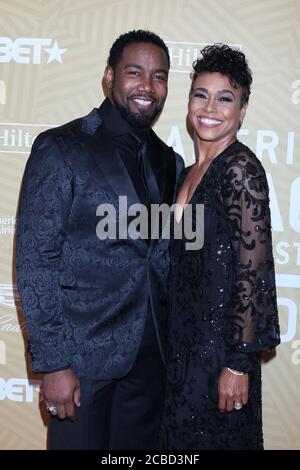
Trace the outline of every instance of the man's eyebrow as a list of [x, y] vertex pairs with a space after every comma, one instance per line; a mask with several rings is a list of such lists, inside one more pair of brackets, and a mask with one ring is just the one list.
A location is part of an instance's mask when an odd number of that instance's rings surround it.
[[168, 75], [168, 71], [165, 69], [158, 69], [153, 73], [165, 73], [163, 74]]
[[130, 67], [134, 67], [140, 69], [142, 69], [142, 66], [138, 64], [132, 63], [127, 64], [124, 68], [125, 68], [125, 69]]
[[[138, 69], [142, 69], [143, 67], [141, 65], [133, 63], [128, 63], [130, 64], [126, 64], [124, 68], [125, 69], [133, 67]], [[153, 72], [155, 73], [165, 73], [163, 74], [168, 75], [168, 71], [165, 69], [158, 69]]]

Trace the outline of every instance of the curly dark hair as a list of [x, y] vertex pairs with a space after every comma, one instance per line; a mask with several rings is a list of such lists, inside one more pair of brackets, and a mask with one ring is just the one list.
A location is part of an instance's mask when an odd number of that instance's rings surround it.
[[242, 52], [232, 48], [225, 44], [218, 43], [216, 44], [207, 46], [200, 51], [201, 56], [197, 60], [193, 62], [193, 67], [194, 71], [192, 79], [192, 87], [195, 80], [202, 72], [218, 72], [228, 77], [231, 84], [234, 88], [241, 87], [242, 91], [241, 102], [241, 106], [248, 102], [251, 91], [252, 73], [249, 67], [244, 54]]
[[170, 58], [168, 48], [163, 40], [159, 36], [152, 32], [147, 30], [133, 30], [119, 36], [115, 41], [111, 47], [107, 63], [114, 71], [116, 66], [120, 60], [122, 56], [123, 50], [128, 44], [137, 43], [150, 43], [154, 44], [163, 49], [166, 54], [168, 63], [168, 69], [170, 66]]

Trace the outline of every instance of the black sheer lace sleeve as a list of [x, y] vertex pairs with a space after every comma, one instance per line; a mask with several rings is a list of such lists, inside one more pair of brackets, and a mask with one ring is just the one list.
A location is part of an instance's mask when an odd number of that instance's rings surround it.
[[258, 352], [272, 349], [280, 343], [279, 326], [276, 299], [274, 264], [272, 252], [272, 244], [268, 188], [265, 172], [260, 162], [250, 150], [241, 144], [239, 151], [227, 158], [225, 175], [222, 186], [223, 203], [225, 208], [231, 240], [235, 255], [234, 272], [234, 284], [231, 309], [229, 309], [226, 336], [226, 366], [241, 370], [247, 371], [247, 358], [256, 357]]

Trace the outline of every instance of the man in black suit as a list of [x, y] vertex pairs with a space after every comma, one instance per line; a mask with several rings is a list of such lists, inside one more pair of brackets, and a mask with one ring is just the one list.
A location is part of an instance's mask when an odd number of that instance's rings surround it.
[[104, 236], [100, 229], [102, 209], [108, 206], [114, 209], [117, 230], [126, 219], [119, 197], [125, 197], [129, 207], [142, 202], [148, 209], [152, 203], [173, 203], [176, 182], [183, 167], [182, 159], [156, 136], [151, 127], [163, 108], [167, 93], [167, 84], [170, 61], [167, 47], [159, 37], [151, 32], [139, 30], [127, 33], [119, 37], [112, 46], [104, 76], [110, 95], [99, 107], [84, 117], [43, 133], [36, 138], [25, 171], [21, 195], [17, 235], [17, 280], [30, 338], [29, 348], [33, 371], [44, 374], [42, 394], [51, 414], [50, 449], [155, 449], [163, 400], [166, 320], [167, 316], [167, 279], [169, 266], [168, 239], [146, 239], [127, 236]]

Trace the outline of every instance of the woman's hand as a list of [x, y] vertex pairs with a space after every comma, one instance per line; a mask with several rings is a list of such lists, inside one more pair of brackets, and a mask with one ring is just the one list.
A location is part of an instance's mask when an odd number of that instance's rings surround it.
[[249, 379], [247, 373], [242, 375], [237, 375], [233, 373], [225, 367], [222, 370], [219, 380], [219, 402], [218, 407], [220, 412], [231, 412], [234, 408], [234, 404], [246, 405], [248, 401], [248, 385]]

